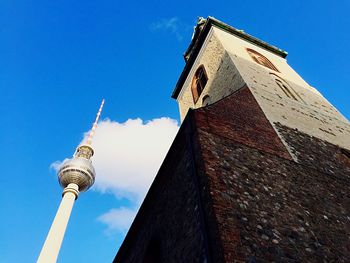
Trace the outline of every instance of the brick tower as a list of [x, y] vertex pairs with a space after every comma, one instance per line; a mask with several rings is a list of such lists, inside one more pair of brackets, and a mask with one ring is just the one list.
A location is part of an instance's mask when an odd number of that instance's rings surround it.
[[115, 262], [328, 262], [350, 262], [350, 124], [319, 92], [304, 81], [286, 62], [287, 53], [262, 41], [213, 18], [198, 19], [193, 38], [185, 55], [186, 64], [172, 95], [178, 101], [182, 123], [181, 127], [116, 257]]

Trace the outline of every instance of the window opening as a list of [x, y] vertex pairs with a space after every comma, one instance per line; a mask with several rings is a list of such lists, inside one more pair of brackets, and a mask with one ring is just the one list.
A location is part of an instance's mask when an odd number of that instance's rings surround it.
[[195, 104], [198, 100], [208, 80], [208, 78], [205, 69], [203, 65], [201, 65], [196, 71], [193, 78], [191, 87], [193, 99], [193, 100]]
[[275, 67], [271, 61], [264, 56], [258, 52], [252, 49], [248, 48], [246, 50], [253, 60], [257, 63], [273, 70], [279, 72], [277, 68]]

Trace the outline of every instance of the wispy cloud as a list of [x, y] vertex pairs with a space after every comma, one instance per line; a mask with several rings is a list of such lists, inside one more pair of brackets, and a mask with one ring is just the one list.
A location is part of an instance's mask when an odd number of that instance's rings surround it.
[[108, 235], [118, 232], [125, 235], [129, 228], [137, 212], [137, 210], [136, 209], [132, 209], [125, 207], [121, 207], [116, 209], [112, 209], [100, 216], [99, 216], [97, 220], [107, 225], [107, 228], [105, 232]]
[[176, 36], [177, 40], [181, 41], [183, 38], [183, 32], [184, 28], [186, 28], [180, 20], [176, 17], [171, 17], [173, 18], [162, 19], [151, 24], [150, 26], [150, 30], [154, 32], [159, 31], [169, 32], [170, 33]]
[[[98, 221], [107, 225], [107, 232], [115, 231], [125, 233], [132, 221], [136, 213], [166, 154], [179, 128], [177, 121], [172, 119], [164, 117], [145, 122], [140, 119], [130, 119], [123, 123], [116, 122], [108, 119], [100, 122], [96, 131], [93, 143], [95, 154], [92, 159], [96, 172], [96, 179], [93, 189], [100, 192], [114, 194], [117, 199], [123, 198], [129, 200], [130, 206], [126, 207], [113, 208], [99, 217]], [[50, 166], [57, 170], [61, 162], [55, 162]]]
[[51, 162], [50, 169], [54, 169], [52, 170], [58, 171], [60, 167], [60, 165], [65, 161], [61, 162], [63, 161], [56, 161], [52, 163]]

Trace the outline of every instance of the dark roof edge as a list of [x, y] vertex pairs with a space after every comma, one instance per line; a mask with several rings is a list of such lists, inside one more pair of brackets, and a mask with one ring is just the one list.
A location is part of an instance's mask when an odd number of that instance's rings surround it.
[[239, 30], [214, 18], [212, 17], [208, 17], [208, 19], [211, 23], [211, 24], [216, 26], [228, 32], [238, 36], [248, 41], [276, 54], [277, 55], [283, 57], [281, 58], [285, 58], [288, 54], [287, 52], [275, 46], [269, 44], [257, 38], [246, 33], [242, 30]]
[[185, 57], [189, 55], [189, 57], [183, 70], [177, 83], [171, 96], [172, 98], [176, 99], [178, 96], [192, 66], [208, 34], [211, 27], [215, 26], [227, 32], [237, 36], [247, 41], [263, 48], [283, 58], [287, 57], [287, 52], [283, 50], [269, 44], [242, 31], [237, 29], [214, 18], [209, 16], [206, 20], [204, 27], [198, 35], [195, 34], [188, 48], [185, 53]]

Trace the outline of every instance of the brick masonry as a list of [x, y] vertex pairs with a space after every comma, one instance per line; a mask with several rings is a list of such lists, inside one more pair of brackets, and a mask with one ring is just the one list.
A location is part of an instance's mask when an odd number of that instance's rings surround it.
[[[195, 113], [199, 139], [211, 196], [224, 253], [225, 262], [243, 261], [260, 262], [348, 262], [350, 258], [350, 223], [350, 196], [347, 191], [350, 185], [350, 167], [348, 159], [339, 147], [280, 124], [275, 124], [280, 134], [298, 159], [298, 163], [292, 160], [285, 154], [284, 149], [273, 134], [272, 128], [265, 123], [266, 118], [252, 100], [248, 90], [241, 90], [235, 94], [209, 107], [200, 109]], [[202, 115], [208, 116], [206, 122]], [[237, 109], [244, 109], [244, 114]], [[232, 114], [222, 114], [226, 111]], [[242, 134], [247, 136], [242, 138]]]
[[[120, 249], [114, 261], [115, 262], [150, 262], [154, 261], [167, 262], [204, 262], [207, 254], [206, 250], [206, 242], [203, 218], [196, 174], [192, 153], [188, 136], [188, 125], [183, 125], [159, 171]], [[147, 253], [153, 254], [158, 260], [147, 259]]]
[[[114, 262], [149, 262], [146, 255], [153, 243], [157, 243], [158, 262], [350, 262], [350, 196], [348, 190], [350, 186], [350, 161], [349, 153], [339, 147], [278, 123], [270, 124], [250, 90], [244, 88], [209, 106], [190, 111], [183, 123], [179, 132], [116, 257]], [[297, 158], [292, 159], [281, 139], [287, 144], [289, 149]]]

